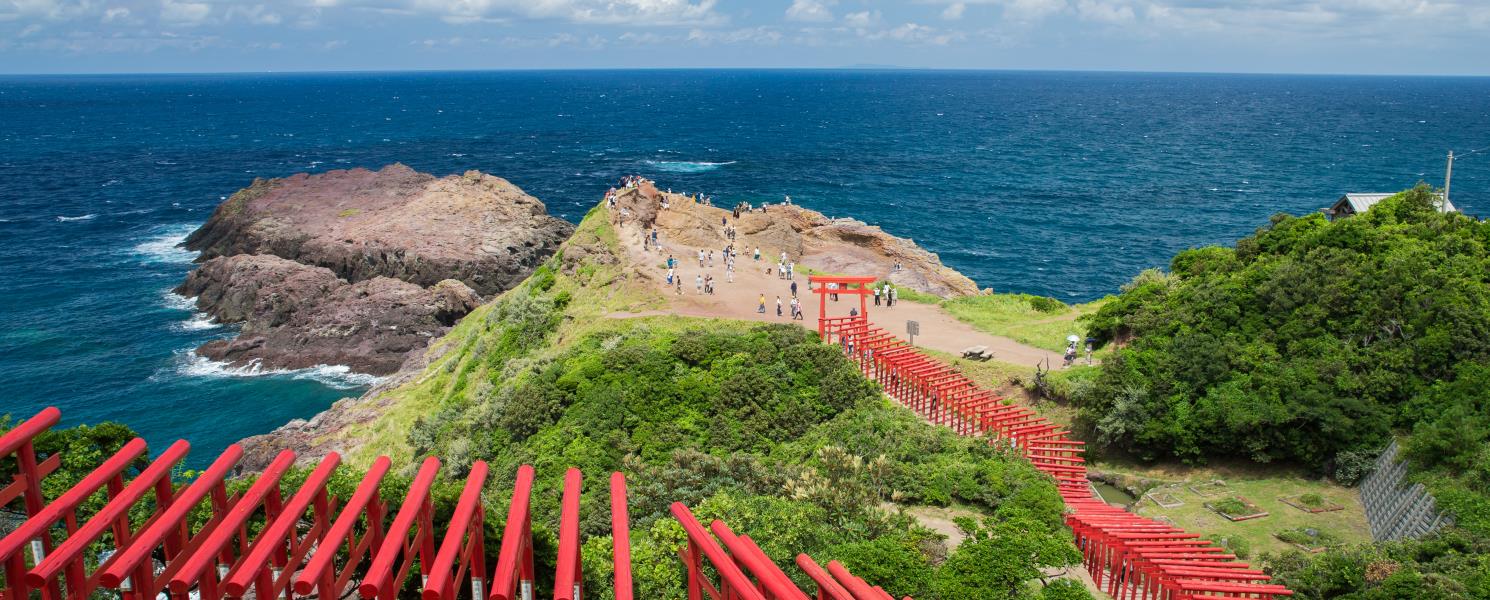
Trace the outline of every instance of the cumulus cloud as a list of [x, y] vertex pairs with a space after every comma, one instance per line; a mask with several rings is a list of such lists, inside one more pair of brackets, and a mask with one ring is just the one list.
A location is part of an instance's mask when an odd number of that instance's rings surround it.
[[181, 24], [198, 24], [206, 20], [211, 14], [211, 5], [200, 2], [177, 2], [170, 0], [163, 0], [160, 9], [160, 17], [162, 21]]
[[941, 13], [941, 17], [946, 20], [957, 20], [961, 19], [965, 11], [966, 5], [960, 1], [947, 6]]
[[850, 27], [859, 28], [865, 28], [877, 26], [883, 16], [879, 10], [872, 10], [847, 14], [844, 18], [844, 24]]
[[834, 16], [829, 6], [833, 4], [832, 0], [793, 0], [792, 4], [787, 9], [785, 15], [788, 20], [807, 22], [826, 22], [834, 20]]
[[721, 23], [726, 19], [714, 9], [718, 0], [574, 0], [545, 0], [536, 2], [527, 0], [409, 0], [409, 7], [419, 12], [432, 13], [444, 17], [475, 19], [510, 16], [537, 19], [550, 19], [582, 24], [631, 25], [642, 26], [709, 25]]

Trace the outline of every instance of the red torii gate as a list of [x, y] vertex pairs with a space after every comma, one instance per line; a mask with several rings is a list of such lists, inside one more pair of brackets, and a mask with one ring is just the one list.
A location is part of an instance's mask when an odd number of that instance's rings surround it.
[[[860, 304], [858, 319], [867, 319], [867, 297], [873, 293], [871, 285], [876, 281], [876, 277], [864, 276], [845, 276], [813, 275], [809, 278], [809, 286], [812, 292], [818, 294], [820, 302], [818, 333], [822, 336], [828, 333], [827, 298], [828, 294], [849, 294], [858, 295]], [[834, 289], [827, 288], [831, 284], [835, 285]], [[852, 288], [848, 286], [858, 286]]]
[[[60, 455], [39, 456], [32, 440], [61, 420], [58, 409], [49, 408], [0, 435], [0, 462], [16, 464], [13, 482], [0, 486], [0, 508], [20, 499], [26, 520], [0, 539], [0, 600], [88, 600], [97, 590], [112, 589], [124, 599], [219, 600], [245, 598], [276, 599], [360, 597], [367, 600], [396, 600], [408, 579], [418, 576], [419, 600], [535, 600], [531, 502], [535, 469], [523, 464], [517, 471], [494, 569], [487, 565], [484, 490], [488, 483], [489, 465], [479, 460], [471, 465], [452, 515], [436, 517], [431, 490], [442, 461], [425, 457], [399, 505], [381, 497], [391, 460], [380, 456], [367, 467], [353, 495], [342, 501], [326, 485], [343, 463], [337, 453], [328, 453], [298, 486], [286, 476], [297, 455], [283, 450], [244, 492], [230, 493], [228, 479], [245, 452], [237, 444], [229, 446], [195, 480], [175, 482], [171, 474], [189, 452], [189, 443], [179, 440], [151, 460], [144, 439], [132, 439], [64, 493], [48, 502], [40, 483], [61, 464]], [[688, 545], [678, 553], [688, 571], [689, 600], [809, 600], [809, 596], [745, 534], [737, 534], [720, 520], [703, 527], [682, 503], [674, 503], [672, 513], [688, 534]], [[571, 467], [564, 477], [552, 600], [577, 600], [582, 597], [580, 471]], [[633, 600], [626, 481], [619, 471], [610, 475], [614, 600]], [[804, 554], [795, 561], [817, 583], [819, 600], [893, 600], [888, 594], [830, 561], [826, 573]], [[85, 520], [76, 513], [80, 505], [94, 495], [102, 495], [107, 504]], [[105, 550], [95, 567], [87, 558], [99, 545]], [[129, 516], [138, 510], [151, 513], [139, 524]], [[196, 524], [189, 514], [200, 509], [207, 521]], [[708, 580], [710, 570], [721, 578], [717, 586]]]

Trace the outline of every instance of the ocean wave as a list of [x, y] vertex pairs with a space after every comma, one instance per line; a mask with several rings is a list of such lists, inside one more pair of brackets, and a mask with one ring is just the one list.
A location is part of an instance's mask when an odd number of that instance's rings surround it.
[[162, 304], [168, 308], [178, 310], [195, 310], [197, 297], [185, 297], [176, 293], [168, 288], [161, 292], [160, 297]]
[[192, 225], [184, 224], [155, 229], [155, 234], [134, 246], [134, 252], [148, 262], [168, 264], [187, 264], [196, 259], [199, 253], [178, 247], [196, 227]]
[[223, 378], [280, 377], [295, 380], [312, 380], [337, 390], [350, 390], [373, 386], [382, 381], [382, 377], [352, 372], [350, 367], [342, 365], [320, 365], [303, 369], [265, 369], [257, 359], [239, 367], [223, 361], [214, 361], [188, 350], [181, 353], [175, 373], [188, 377]]
[[93, 213], [73, 217], [67, 216], [56, 216], [57, 221], [62, 222], [85, 221], [94, 219], [99, 215]]
[[193, 311], [191, 318], [176, 324], [175, 327], [184, 332], [193, 332], [204, 331], [220, 328], [224, 325], [213, 321], [211, 316], [204, 313]]
[[722, 166], [734, 164], [737, 161], [717, 162], [693, 161], [661, 161], [647, 160], [645, 162], [660, 171], [675, 173], [697, 173], [711, 171], [715, 170]]

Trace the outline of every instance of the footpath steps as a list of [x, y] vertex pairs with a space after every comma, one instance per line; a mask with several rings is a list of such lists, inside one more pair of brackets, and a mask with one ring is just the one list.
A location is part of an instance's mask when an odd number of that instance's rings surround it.
[[1204, 600], [1216, 598], [1273, 598], [1293, 595], [1285, 586], [1269, 583], [1270, 577], [1198, 535], [1109, 505], [1093, 495], [1086, 476], [1082, 441], [1071, 439], [1070, 432], [1038, 415], [1033, 409], [1013, 404], [981, 387], [953, 367], [932, 358], [861, 316], [821, 319], [819, 329], [826, 343], [837, 344], [860, 367], [864, 376], [878, 382], [889, 396], [934, 424], [949, 427], [961, 435], [987, 437], [989, 443], [1007, 446], [1023, 454], [1036, 468], [1052, 476], [1069, 510], [1066, 518], [1092, 580], [1117, 600]]

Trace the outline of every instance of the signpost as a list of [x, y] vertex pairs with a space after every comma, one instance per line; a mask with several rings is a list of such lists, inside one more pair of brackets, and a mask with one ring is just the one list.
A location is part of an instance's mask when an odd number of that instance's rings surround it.
[[907, 332], [909, 335], [909, 342], [913, 347], [915, 336], [920, 334], [919, 321], [909, 320], [907, 322]]

